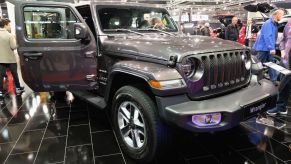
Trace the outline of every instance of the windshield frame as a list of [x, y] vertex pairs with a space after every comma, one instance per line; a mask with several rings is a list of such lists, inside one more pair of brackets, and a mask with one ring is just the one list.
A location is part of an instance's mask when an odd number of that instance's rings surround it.
[[[96, 5], [94, 11], [96, 15], [98, 21], [97, 22], [98, 27], [100, 32], [104, 34], [131, 34], [128, 32], [123, 31], [113, 32], [107, 32], [106, 29], [103, 29], [102, 24], [99, 13], [100, 10], [108, 8], [125, 9], [132, 9], [137, 10], [142, 9], [151, 10], [155, 10], [165, 14], [167, 14], [168, 17], [170, 22], [171, 22], [175, 29], [171, 30], [165, 30], [165, 32], [172, 33], [178, 33], [179, 31], [179, 29], [176, 23], [173, 19], [172, 17], [166, 9], [158, 7], [154, 7], [145, 6], [147, 7], [142, 6], [138, 6], [124, 5], [121, 6], [117, 5]], [[142, 33], [162, 33], [158, 31], [151, 31], [143, 30], [136, 28], [138, 29], [127, 29], [130, 30]]]

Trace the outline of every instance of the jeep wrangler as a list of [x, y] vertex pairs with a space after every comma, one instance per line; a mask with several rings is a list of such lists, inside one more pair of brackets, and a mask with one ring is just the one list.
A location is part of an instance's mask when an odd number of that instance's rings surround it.
[[167, 11], [160, 7], [145, 4], [114, 2], [93, 2], [77, 6], [65, 3], [29, 1], [14, 1], [17, 42], [23, 79], [29, 87], [35, 91], [70, 91], [109, 113], [115, 134], [123, 152], [136, 161], [146, 163], [152, 160], [161, 148], [167, 144], [169, 136], [167, 129], [168, 125], [179, 127], [194, 132], [211, 132], [227, 130], [236, 126], [241, 122], [269, 109], [274, 106], [277, 92], [273, 84], [262, 76], [263, 66], [250, 53], [249, 49], [234, 42], [202, 36], [189, 36], [182, 34]]

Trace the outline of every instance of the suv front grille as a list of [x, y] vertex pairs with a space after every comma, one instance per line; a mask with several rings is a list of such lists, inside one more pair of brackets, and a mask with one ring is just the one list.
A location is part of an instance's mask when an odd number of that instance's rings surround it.
[[[192, 56], [194, 58], [198, 59], [201, 63], [204, 71], [201, 79], [197, 81], [187, 80], [193, 85], [187, 85], [191, 87], [195, 86], [196, 89], [189, 88], [189, 90], [191, 97], [196, 98], [202, 97], [211, 96], [228, 91], [242, 87], [248, 84], [250, 75], [250, 70], [247, 70], [245, 66], [245, 61], [243, 58], [243, 56], [247, 58], [246, 60], [250, 60], [250, 55], [248, 51], [243, 51], [241, 50], [239, 51], [220, 52], [216, 53], [204, 54]], [[199, 86], [202, 88], [197, 89], [197, 86]]]

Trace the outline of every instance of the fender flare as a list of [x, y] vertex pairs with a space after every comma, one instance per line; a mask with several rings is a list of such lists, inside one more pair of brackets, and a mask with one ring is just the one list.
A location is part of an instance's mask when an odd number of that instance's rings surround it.
[[156, 80], [160, 81], [165, 80], [171, 80], [183, 78], [175, 68], [171, 68], [164, 65], [146, 62], [138, 61], [121, 61], [114, 64], [110, 72], [109, 73], [108, 79], [108, 83], [106, 88], [105, 101], [109, 100], [111, 90], [114, 78], [119, 74], [121, 73], [130, 75], [140, 79], [148, 83], [149, 80]]

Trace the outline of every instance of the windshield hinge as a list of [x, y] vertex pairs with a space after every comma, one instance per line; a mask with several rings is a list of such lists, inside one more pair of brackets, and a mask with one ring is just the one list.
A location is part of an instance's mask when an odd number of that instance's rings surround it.
[[178, 57], [176, 56], [178, 55], [173, 55], [171, 56], [170, 57], [170, 58], [168, 62], [168, 66], [173, 67], [175, 67], [177, 62]]

